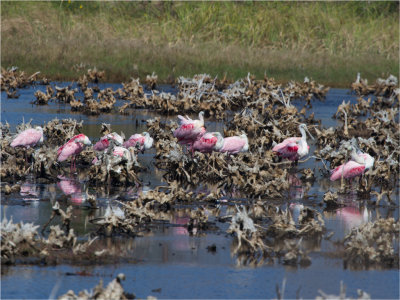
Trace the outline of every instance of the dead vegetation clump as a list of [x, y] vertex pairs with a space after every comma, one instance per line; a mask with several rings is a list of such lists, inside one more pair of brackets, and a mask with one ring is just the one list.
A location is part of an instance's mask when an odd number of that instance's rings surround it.
[[322, 86], [318, 86], [313, 82], [309, 82], [302, 84], [290, 83], [284, 88], [267, 78], [263, 81], [259, 80], [255, 80], [255, 77], [250, 75], [227, 86], [221, 83], [216, 79], [207, 74], [198, 74], [192, 78], [178, 77], [177, 84], [178, 91], [176, 97], [170, 93], [163, 93], [153, 92], [149, 97], [145, 94], [131, 93], [125, 87], [117, 91], [121, 98], [130, 101], [124, 104], [120, 109], [120, 113], [126, 113], [126, 108], [146, 108], [153, 109], [163, 114], [176, 113], [197, 113], [201, 111], [205, 112], [206, 116], [213, 117], [217, 119], [224, 119], [226, 116], [225, 112], [229, 110], [233, 111], [239, 109], [243, 109], [247, 107], [254, 107], [263, 111], [266, 104], [273, 103], [276, 99], [280, 97], [283, 89], [288, 102], [296, 97], [306, 97], [308, 102], [311, 98], [323, 98], [328, 90]]
[[[137, 173], [141, 168], [139, 163], [138, 163], [134, 148], [125, 149], [124, 155], [122, 156], [114, 154], [114, 147], [109, 147], [103, 152], [97, 154], [96, 159], [97, 161], [93, 163], [90, 167], [88, 175], [90, 183], [101, 184], [105, 183], [115, 185], [140, 184]], [[93, 150], [88, 150], [93, 155]], [[89, 156], [85, 156], [91, 158], [94, 156]]]
[[63, 87], [57, 87], [56, 85], [55, 90], [56, 88], [56, 93], [55, 98], [61, 102], [66, 103], [70, 103], [75, 101], [75, 93], [79, 92], [78, 91], [77, 89], [72, 89], [71, 86]]
[[35, 92], [34, 97], [35, 95], [36, 99], [33, 103], [39, 105], [45, 105], [49, 103], [47, 102], [53, 98], [53, 94], [54, 92], [51, 86], [49, 84], [46, 88], [46, 93], [43, 93], [43, 92], [39, 90]]
[[132, 299], [136, 299], [135, 295], [125, 292], [122, 286], [121, 282], [125, 279], [125, 275], [121, 273], [114, 279], [104, 288], [103, 285], [103, 280], [101, 279], [99, 284], [96, 286], [89, 292], [86, 290], [80, 291], [77, 296], [71, 289], [65, 294], [58, 297], [58, 300], [78, 300], [101, 299], [117, 299], [121, 300]]
[[83, 103], [79, 100], [75, 100], [70, 102], [71, 110], [81, 112], [85, 114], [92, 115], [98, 115], [102, 113], [108, 113], [112, 111], [116, 100], [114, 96], [114, 93], [111, 88], [107, 88], [107, 89], [99, 91], [97, 95], [97, 100], [93, 99], [93, 90], [89, 89], [85, 90], [84, 95], [85, 98]]
[[[4, 218], [1, 224], [1, 264], [14, 264], [26, 260], [32, 263], [36, 262], [47, 263], [54, 263], [75, 260], [79, 261], [80, 255], [84, 254], [86, 258], [96, 259], [99, 255], [92, 257], [92, 252], [95, 248], [91, 247], [93, 240], [81, 243], [77, 243], [77, 238], [72, 229], [66, 230], [62, 230], [58, 225], [50, 226], [50, 232], [47, 238], [38, 234], [38, 230], [39, 226], [32, 223], [25, 223], [21, 222], [17, 224]], [[59, 209], [64, 215], [66, 213]]]
[[100, 71], [95, 67], [92, 69], [88, 69], [87, 74], [88, 80], [96, 84], [100, 82], [100, 80], [104, 79], [105, 75], [105, 71]]
[[236, 235], [233, 244], [232, 254], [236, 256], [238, 264], [243, 265], [260, 265], [264, 263], [266, 259], [271, 262], [278, 258], [283, 264], [295, 266], [299, 265], [305, 267], [311, 265], [311, 260], [308, 256], [308, 251], [304, 250], [302, 245], [303, 239], [315, 239], [320, 240], [325, 230], [325, 224], [320, 214], [316, 211], [306, 207], [301, 210], [300, 215], [296, 223], [293, 219], [289, 210], [281, 211], [272, 206], [268, 206], [263, 203], [258, 203], [249, 211], [251, 215], [244, 209], [237, 208], [237, 213], [232, 216], [231, 222], [228, 232]]
[[73, 119], [64, 119], [60, 120], [56, 118], [50, 121], [43, 127], [44, 135], [46, 136], [45, 143], [47, 146], [62, 145], [71, 138], [81, 132], [83, 127], [83, 121], [78, 122]]
[[7, 218], [3, 218], [1, 225], [1, 264], [11, 264], [15, 263], [17, 257], [22, 256], [31, 256], [39, 251], [37, 243], [39, 238], [37, 233], [38, 225], [36, 226], [32, 223], [13, 223], [13, 220], [8, 221]]
[[6, 91], [8, 98], [18, 98], [17, 91], [18, 89], [25, 88], [36, 83], [37, 77], [40, 72], [37, 72], [29, 76], [24, 73], [26, 72], [21, 71], [17, 71], [19, 67], [13, 67], [7, 70], [2, 67], [1, 72], [0, 81], [1, 91]]
[[357, 76], [356, 81], [351, 84], [351, 89], [356, 92], [357, 95], [365, 95], [373, 94], [376, 96], [382, 96], [387, 98], [394, 95], [395, 91], [398, 87], [398, 81], [397, 77], [393, 75], [389, 75], [387, 79], [378, 78], [375, 83], [376, 84], [369, 85], [367, 80], [361, 78], [360, 73], [358, 73]]
[[149, 89], [151, 90], [155, 90], [157, 85], [158, 76], [153, 72], [151, 75], [147, 75], [146, 77], [146, 81], [145, 81], [148, 88]]
[[345, 266], [349, 267], [353, 269], [376, 267], [387, 268], [399, 268], [399, 240], [400, 222], [392, 218], [386, 219], [379, 219], [374, 222], [369, 222], [361, 226], [362, 227], [352, 229], [351, 233], [344, 238], [344, 260]]

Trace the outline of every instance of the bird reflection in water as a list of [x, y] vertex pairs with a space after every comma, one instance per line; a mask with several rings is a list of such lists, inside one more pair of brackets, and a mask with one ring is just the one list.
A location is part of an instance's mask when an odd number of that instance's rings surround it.
[[70, 196], [70, 199], [73, 204], [78, 205], [82, 204], [83, 203], [85, 199], [83, 194], [82, 193], [81, 185], [79, 181], [65, 177], [61, 176], [59, 176], [60, 181], [56, 184], [66, 196]]
[[[170, 222], [173, 226], [171, 231], [172, 235], [176, 237], [173, 241], [173, 249], [180, 251], [187, 251], [191, 249], [189, 233], [186, 226], [190, 220], [190, 216], [184, 211], [175, 211], [171, 217]], [[197, 234], [197, 228], [193, 228], [193, 234]]]
[[[366, 206], [360, 206], [360, 202], [357, 199], [357, 193], [353, 192], [339, 196], [338, 203], [342, 203], [343, 207], [339, 207], [333, 214], [329, 214], [329, 216], [335, 218], [340, 221], [340, 222], [344, 227], [346, 233], [350, 232], [354, 228], [358, 227], [370, 221], [371, 221], [372, 217], [371, 213]], [[325, 213], [326, 217], [328, 215]]]
[[336, 212], [338, 219], [342, 221], [345, 226], [346, 230], [347, 231], [351, 231], [352, 228], [358, 227], [366, 223], [371, 220], [371, 215], [367, 208], [365, 207], [361, 208], [354, 206], [348, 206], [350, 207], [345, 207], [339, 208]]
[[23, 200], [28, 201], [38, 201], [39, 199], [39, 193], [38, 188], [36, 184], [32, 184], [32, 183], [28, 181], [21, 185], [20, 192], [20, 194], [23, 198]]
[[289, 174], [288, 176], [289, 190], [289, 199], [303, 199], [307, 193], [311, 186], [307, 181], [307, 183], [303, 183], [301, 179], [298, 176], [298, 174]]

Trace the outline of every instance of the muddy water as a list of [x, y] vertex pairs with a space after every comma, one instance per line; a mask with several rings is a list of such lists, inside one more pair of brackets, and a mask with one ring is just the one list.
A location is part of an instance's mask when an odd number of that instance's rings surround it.
[[[309, 250], [312, 264], [305, 268], [294, 268], [277, 263], [255, 268], [237, 266], [235, 257], [231, 257], [232, 237], [225, 234], [228, 224], [218, 223], [219, 230], [198, 236], [190, 236], [183, 224], [187, 224], [189, 207], [176, 209], [168, 216], [169, 222], [161, 223], [154, 227], [152, 231], [136, 238], [116, 238], [99, 240], [105, 247], [129, 254], [129, 261], [120, 264], [91, 266], [31, 266], [25, 265], [2, 267], [1, 298], [43, 298], [56, 297], [72, 289], [76, 292], [94, 287], [101, 277], [106, 284], [120, 272], [126, 274], [126, 280], [123, 284], [126, 291], [142, 298], [153, 295], [159, 298], [266, 298], [276, 297], [275, 287], [286, 277], [285, 298], [315, 298], [319, 289], [329, 294], [338, 294], [341, 280], [347, 287], [347, 296], [356, 297], [356, 289], [367, 291], [374, 298], [399, 298], [399, 274], [397, 270], [352, 271], [344, 268], [342, 260], [334, 257], [336, 249], [332, 242], [343, 238], [352, 228], [378, 217], [399, 217], [397, 208], [382, 207], [370, 208], [365, 199], [358, 199], [354, 192], [342, 197], [347, 206], [331, 211], [324, 211], [319, 205], [326, 190], [334, 190], [337, 186], [321, 176], [308, 188], [301, 182], [299, 173], [295, 171], [291, 174], [293, 183], [286, 199], [275, 203], [283, 208], [290, 207], [295, 216], [299, 204], [313, 206], [323, 212], [328, 232], [333, 232], [332, 240], [304, 241], [303, 246]], [[56, 184], [39, 184], [32, 178], [23, 183], [20, 194], [2, 195], [1, 208], [1, 217], [13, 218], [15, 222], [22, 221], [44, 226], [51, 213], [51, 202], [58, 200], [63, 208], [74, 205], [72, 226], [81, 239], [87, 238], [87, 233], [96, 229], [88, 220], [103, 215], [108, 203], [116, 204], [112, 199], [127, 200], [136, 196], [138, 192], [134, 187], [112, 189], [102, 192], [75, 176], [58, 180]], [[7, 121], [13, 131], [23, 118], [27, 121], [32, 118], [32, 124], [42, 125], [54, 118], [72, 118], [83, 121], [83, 132], [94, 141], [98, 139], [101, 123], [111, 123], [115, 132], [123, 131], [128, 138], [132, 133], [146, 131], [145, 120], [159, 115], [145, 110], [136, 110], [132, 115], [106, 114], [93, 117], [71, 112], [69, 105], [54, 103], [42, 107], [29, 104], [34, 98], [33, 94], [38, 89], [45, 91], [41, 86], [20, 90], [20, 99], [7, 99], [5, 93], [1, 94], [1, 117], [3, 123]], [[355, 101], [356, 97], [341, 89], [332, 89], [324, 102], [313, 102], [312, 110], [325, 127], [336, 126], [341, 123], [331, 118], [342, 100]], [[144, 191], [163, 184], [162, 173], [154, 169], [153, 158], [155, 149], [139, 156], [138, 161], [148, 170], [140, 173]], [[86, 191], [96, 195], [101, 208], [97, 210], [89, 210], [86, 206]], [[226, 195], [230, 203], [222, 202], [222, 216], [232, 201], [245, 202], [243, 195]], [[223, 131], [223, 123], [206, 119], [207, 131]], [[303, 168], [323, 168], [312, 159], [299, 166], [297, 171]], [[85, 271], [89, 276], [74, 276], [69, 274]], [[107, 85], [99, 86], [117, 89], [120, 85]], [[217, 246], [214, 253], [206, 248], [211, 245]], [[393, 198], [399, 203], [397, 190]], [[162, 87], [166, 91], [174, 91], [168, 87]], [[174, 119], [175, 115], [161, 119]], [[57, 83], [59, 87], [69, 83]]]

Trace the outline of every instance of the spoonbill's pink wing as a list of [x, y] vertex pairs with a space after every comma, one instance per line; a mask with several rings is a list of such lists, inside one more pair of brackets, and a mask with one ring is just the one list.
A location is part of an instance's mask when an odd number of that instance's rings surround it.
[[278, 148], [280, 149], [275, 152], [277, 152], [279, 156], [281, 156], [285, 158], [289, 158], [295, 156], [296, 156], [297, 152], [299, 149], [299, 145], [295, 142], [288, 142], [290, 143], [286, 143], [283, 147]]
[[204, 135], [206, 131], [204, 127], [197, 128], [191, 123], [189, 124], [184, 124], [182, 125], [177, 129], [173, 133], [176, 138], [178, 138], [178, 141], [182, 144], [192, 143], [196, 141], [200, 136]]
[[352, 161], [350, 161], [345, 164], [343, 164], [331, 171], [332, 173], [330, 178], [331, 182], [341, 178], [342, 174], [344, 178], [352, 178], [360, 175], [364, 172], [365, 168], [365, 166], [356, 162]]
[[145, 141], [145, 137], [143, 135], [139, 134], [135, 134], [130, 137], [129, 140], [123, 143], [123, 147], [127, 148], [131, 147], [135, 147], [138, 144], [140, 146], [140, 150], [143, 150], [144, 145]]
[[203, 153], [207, 153], [212, 152], [213, 149], [218, 139], [214, 135], [207, 133], [199, 139], [194, 142], [192, 151], [193, 150], [198, 151]]
[[12, 147], [23, 146], [28, 147], [36, 145], [42, 137], [44, 135], [39, 131], [32, 128], [31, 128], [24, 131], [17, 135], [10, 145]]
[[94, 150], [98, 151], [102, 151], [106, 149], [107, 149], [110, 144], [108, 140], [109, 139], [100, 139], [93, 147]]
[[288, 143], [289, 144], [290, 144], [298, 142], [298, 141], [302, 139], [299, 137], [291, 137], [286, 139], [282, 142], [278, 144], [273, 147], [272, 151], [277, 152], [281, 151], [279, 150], [286, 147]]
[[223, 152], [227, 152], [231, 154], [235, 154], [241, 151], [244, 146], [245, 146], [246, 142], [246, 140], [236, 136], [232, 137], [228, 137], [224, 139], [223, 147], [218, 151]]
[[70, 139], [70, 140], [58, 149], [57, 155], [59, 156], [60, 154], [67, 145], [71, 144], [75, 144], [75, 140], [79, 138], [80, 139], [84, 139], [85, 137], [85, 135], [83, 134], [79, 134], [74, 136]]
[[77, 155], [78, 154], [83, 150], [83, 146], [79, 143], [75, 142], [69, 142], [67, 143], [58, 149], [58, 159], [56, 159], [60, 162], [67, 160], [69, 156]]

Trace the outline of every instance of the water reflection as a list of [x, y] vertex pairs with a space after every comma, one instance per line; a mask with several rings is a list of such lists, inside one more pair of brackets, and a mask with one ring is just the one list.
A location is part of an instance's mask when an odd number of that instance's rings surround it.
[[26, 181], [26, 182], [22, 184], [20, 190], [20, 194], [23, 198], [23, 200], [28, 201], [38, 201], [39, 199], [39, 192], [38, 187], [37, 185], [30, 182], [31, 181]]
[[289, 199], [301, 199], [303, 198], [305, 193], [305, 189], [301, 180], [299, 179], [297, 174], [290, 174], [288, 175], [289, 189]]
[[344, 208], [339, 208], [336, 212], [337, 217], [344, 223], [347, 232], [350, 232], [352, 228], [357, 227], [368, 222], [371, 218], [371, 214], [366, 207], [359, 209], [361, 208], [355, 207], [342, 207]]
[[81, 205], [85, 200], [85, 195], [82, 193], [81, 184], [80, 182], [74, 179], [68, 178], [63, 176], [59, 176], [57, 177], [61, 180], [57, 183], [57, 185], [65, 195], [70, 197], [71, 202], [76, 205]]
[[334, 211], [325, 211], [324, 214], [328, 219], [334, 219], [339, 220], [339, 227], [343, 228], [345, 234], [349, 233], [352, 229], [360, 226], [372, 220], [372, 215], [371, 211], [363, 203], [358, 200], [356, 192], [352, 192], [345, 194], [340, 194], [337, 202], [344, 206], [339, 208]]

